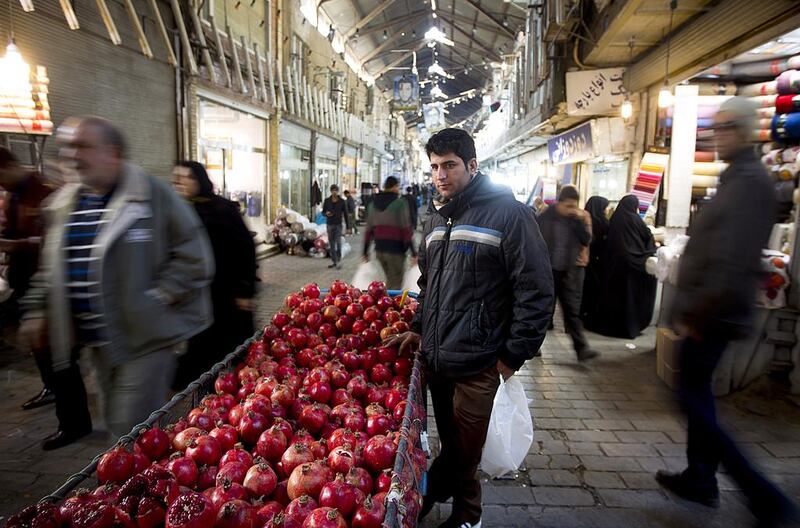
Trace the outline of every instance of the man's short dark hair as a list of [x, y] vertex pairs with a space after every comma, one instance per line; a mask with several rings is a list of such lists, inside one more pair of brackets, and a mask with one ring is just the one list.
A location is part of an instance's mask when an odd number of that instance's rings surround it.
[[386, 179], [383, 186], [384, 190], [390, 189], [395, 187], [399, 185], [399, 181], [396, 177], [392, 176], [390, 176], [386, 178]]
[[406, 192], [411, 193], [413, 192], [413, 188], [412, 186], [408, 186], [407, 188], [406, 186]]
[[337, 191], [338, 193], [339, 189], [338, 185], [334, 184], [332, 184], [329, 189], [330, 189], [331, 192], [336, 191]]
[[84, 116], [79, 118], [79, 125], [92, 127], [99, 131], [106, 144], [116, 148], [120, 158], [125, 158], [127, 154], [127, 143], [124, 136], [120, 130], [109, 121], [103, 118], [95, 116]]
[[9, 149], [0, 146], [0, 168], [5, 168], [9, 167], [13, 165], [19, 165], [19, 162], [17, 158]]
[[574, 186], [570, 185], [565, 185], [561, 190], [558, 197], [558, 202], [563, 202], [568, 200], [572, 200], [579, 201], [579, 195], [578, 191]]
[[346, 189], [343, 194], [346, 196], [350, 196], [350, 191]]
[[429, 158], [432, 153], [439, 155], [454, 154], [463, 160], [466, 168], [470, 160], [477, 158], [475, 144], [473, 138], [464, 130], [453, 128], [447, 128], [438, 132], [431, 136], [426, 145], [426, 152]]

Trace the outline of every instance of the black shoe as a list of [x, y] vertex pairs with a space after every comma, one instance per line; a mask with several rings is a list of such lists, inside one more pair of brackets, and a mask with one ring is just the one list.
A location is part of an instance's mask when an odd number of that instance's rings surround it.
[[58, 449], [64, 447], [73, 443], [79, 439], [90, 434], [92, 429], [76, 432], [66, 432], [62, 430], [59, 430], [55, 433], [47, 437], [42, 443], [42, 449], [45, 451], [49, 451]]
[[336, 267], [336, 266], [335, 262], [334, 264], [331, 264], [327, 267], [330, 269], [332, 269]]
[[582, 362], [598, 357], [600, 353], [594, 350], [590, 349], [587, 349], [577, 352], [577, 359]]
[[719, 498], [719, 491], [715, 484], [712, 488], [700, 488], [690, 482], [689, 478], [685, 477], [683, 473], [673, 473], [665, 471], [658, 471], [655, 478], [658, 483], [667, 490], [684, 499], [698, 503], [711, 508], [719, 508], [720, 503]]
[[55, 403], [55, 396], [53, 392], [45, 386], [41, 392], [32, 398], [25, 402], [22, 406], [23, 410], [28, 410], [33, 409], [44, 406], [50, 404]]

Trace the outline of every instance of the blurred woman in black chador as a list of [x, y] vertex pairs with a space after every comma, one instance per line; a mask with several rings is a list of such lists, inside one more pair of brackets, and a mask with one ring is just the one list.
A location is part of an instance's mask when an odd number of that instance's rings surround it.
[[602, 294], [600, 304], [600, 311], [603, 320], [591, 330], [611, 337], [633, 338], [639, 335], [649, 324], [653, 315], [656, 290], [656, 279], [645, 271], [645, 264], [648, 258], [656, 253], [656, 249], [652, 234], [639, 215], [639, 199], [634, 195], [627, 195], [619, 203], [609, 223]]
[[591, 215], [592, 231], [592, 238], [589, 253], [589, 263], [586, 268], [580, 314], [581, 318], [588, 329], [598, 320], [601, 289], [609, 223], [606, 217], [606, 211], [609, 205], [609, 200], [600, 196], [592, 196], [586, 203], [585, 210]]
[[211, 285], [214, 321], [212, 326], [189, 340], [187, 353], [180, 357], [173, 386], [177, 391], [184, 388], [232, 351], [254, 333], [253, 304], [256, 276], [255, 245], [251, 234], [241, 217], [239, 205], [213, 193], [212, 183], [203, 165], [193, 161], [180, 161], [173, 170], [172, 181], [175, 190], [192, 204], [205, 227], [212, 246], [215, 262], [215, 275]]

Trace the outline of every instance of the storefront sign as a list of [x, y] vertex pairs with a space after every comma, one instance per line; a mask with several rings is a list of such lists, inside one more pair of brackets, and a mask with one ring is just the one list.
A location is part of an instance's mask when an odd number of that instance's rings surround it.
[[550, 161], [554, 164], [559, 164], [576, 162], [584, 160], [593, 156], [593, 148], [591, 123], [587, 123], [552, 138], [548, 139], [548, 149]]
[[614, 111], [619, 107], [624, 99], [625, 90], [623, 80], [625, 68], [610, 68], [597, 70], [570, 72], [566, 73], [567, 99], [567, 114], [572, 115], [602, 115]]
[[406, 75], [400, 76], [394, 78], [394, 89], [392, 105], [394, 111], [416, 111], [419, 107], [419, 85], [417, 75]]

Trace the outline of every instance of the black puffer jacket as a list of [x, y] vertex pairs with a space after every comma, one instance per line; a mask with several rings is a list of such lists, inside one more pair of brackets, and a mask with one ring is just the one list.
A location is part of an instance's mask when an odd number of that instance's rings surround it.
[[553, 282], [548, 252], [531, 210], [516, 200], [509, 189], [492, 184], [487, 177], [478, 173], [464, 191], [438, 209], [432, 205], [424, 229], [424, 236], [419, 253], [421, 307], [412, 327], [422, 334], [422, 350], [430, 369], [450, 378], [466, 377], [482, 371], [500, 359], [511, 368], [519, 369], [526, 360], [538, 355], [550, 319], [553, 300]]

